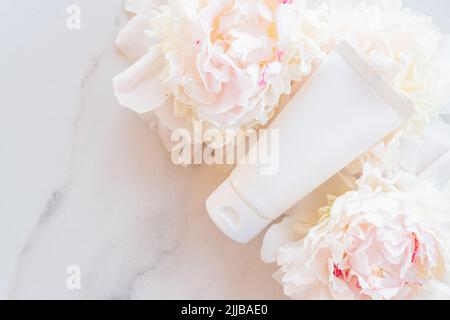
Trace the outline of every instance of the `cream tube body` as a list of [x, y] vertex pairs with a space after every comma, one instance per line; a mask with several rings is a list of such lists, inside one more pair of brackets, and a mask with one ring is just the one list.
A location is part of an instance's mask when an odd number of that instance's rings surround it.
[[[267, 132], [261, 136], [257, 144], [250, 150], [245, 162], [237, 166], [226, 181], [208, 198], [206, 205], [210, 216], [220, 229], [231, 238], [242, 243], [248, 242], [257, 235], [269, 224], [318, 187], [401, 125], [412, 114], [413, 109], [408, 99], [394, 90], [378, 75], [364, 61], [347, 43], [343, 42], [331, 53], [273, 122]], [[277, 163], [263, 163], [268, 159], [257, 159], [256, 164], [249, 161], [262, 149], [271, 149], [269, 159]], [[270, 141], [270, 137], [278, 137], [277, 141]]]

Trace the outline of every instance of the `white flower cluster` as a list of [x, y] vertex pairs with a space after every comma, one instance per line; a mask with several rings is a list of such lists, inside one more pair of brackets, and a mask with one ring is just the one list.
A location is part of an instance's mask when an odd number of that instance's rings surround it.
[[406, 173], [399, 173], [393, 176], [385, 177], [385, 172], [366, 164], [362, 178], [358, 182], [357, 188], [338, 197], [330, 198], [330, 205], [319, 210], [320, 218], [319, 224], [313, 227], [305, 225], [296, 217], [286, 217], [282, 223], [272, 226], [267, 233], [261, 251], [262, 259], [267, 263], [276, 262], [281, 266], [276, 277], [283, 286], [285, 294], [295, 299], [406, 299], [433, 298], [446, 299], [450, 298], [450, 203], [443, 193], [428, 182]]
[[192, 129], [192, 122], [201, 120], [206, 126], [222, 129], [231, 129], [251, 128], [265, 124], [273, 115], [282, 95], [291, 95], [292, 83], [300, 81], [310, 74], [314, 66], [326, 56], [325, 42], [313, 25], [319, 18], [319, 12], [307, 9], [302, 1], [257, 0], [220, 0], [210, 1], [188, 0], [169, 0], [166, 5], [154, 6], [154, 1], [128, 1], [128, 8], [137, 14], [122, 31], [118, 39], [118, 46], [135, 64], [114, 79], [116, 95], [121, 104], [141, 114], [155, 111], [160, 125], [170, 131], [181, 128]]
[[166, 2], [159, 0], [127, 0], [126, 8], [136, 15], [120, 33], [117, 44], [134, 65], [114, 79], [116, 95], [121, 104], [141, 114], [155, 113], [161, 130], [169, 135], [172, 130], [183, 128], [191, 130], [193, 121], [202, 121], [207, 126], [220, 129], [258, 127], [265, 124], [274, 115], [282, 97], [290, 95], [294, 84], [306, 79], [339, 41], [345, 40], [352, 44], [365, 59], [397, 89], [402, 91], [413, 100], [418, 112], [405, 127], [405, 132], [418, 132], [450, 102], [450, 91], [445, 89], [450, 83], [450, 68], [446, 57], [450, 52], [450, 39], [443, 36], [430, 18], [402, 7], [401, 0], [377, 1], [329, 0], [314, 9], [306, 0], [170, 0]]

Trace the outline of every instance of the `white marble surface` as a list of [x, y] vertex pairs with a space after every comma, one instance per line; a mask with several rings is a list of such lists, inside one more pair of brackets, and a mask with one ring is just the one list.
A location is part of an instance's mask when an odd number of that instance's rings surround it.
[[[0, 298], [118, 298], [122, 299], [171, 298], [201, 299], [206, 298], [283, 298], [280, 288], [271, 277], [275, 267], [264, 265], [259, 259], [260, 238], [245, 246], [236, 244], [224, 237], [208, 219], [204, 206], [205, 197], [224, 179], [224, 174], [210, 168], [195, 168], [185, 169], [173, 166], [159, 140], [136, 115], [118, 106], [112, 91], [111, 78], [126, 67], [126, 62], [115, 49], [113, 43], [118, 31], [128, 18], [122, 9], [122, 0], [3, 0], [0, 9], [1, 98], [0, 143]], [[450, 31], [450, 0], [417, 0], [404, 2], [433, 16], [444, 30]], [[68, 4], [78, 4], [82, 11], [82, 29], [70, 31], [65, 27]], [[68, 290], [66, 268], [77, 264], [81, 269], [81, 290]]]

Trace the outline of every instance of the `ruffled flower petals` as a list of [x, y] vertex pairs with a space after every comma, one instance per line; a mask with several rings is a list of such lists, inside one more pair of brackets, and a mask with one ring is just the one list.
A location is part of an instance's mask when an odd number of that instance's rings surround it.
[[449, 234], [450, 226], [450, 206], [444, 195], [431, 185], [411, 175], [403, 173], [396, 178], [385, 179], [378, 171], [366, 166], [363, 179], [358, 182], [357, 190], [346, 193], [335, 199], [331, 206], [322, 209], [322, 218], [317, 226], [311, 228], [304, 238], [298, 240], [299, 235], [295, 230], [296, 219], [285, 219], [281, 225], [271, 227], [264, 240], [266, 260], [270, 262], [276, 260], [281, 269], [275, 275], [284, 288], [285, 294], [297, 299], [323, 298], [328, 299], [404, 299], [422, 297], [431, 294], [428, 298], [447, 298], [450, 288]]
[[[313, 61], [317, 62], [325, 56], [319, 44], [314, 44], [315, 39], [306, 37], [293, 37], [291, 28], [301, 29], [294, 23], [299, 21], [304, 1], [252, 0], [221, 0], [206, 2], [191, 0], [174, 0], [156, 10], [149, 20], [150, 26], [146, 32], [157, 47], [163, 52], [165, 59], [165, 67], [160, 75], [167, 93], [174, 96], [175, 100], [191, 109], [193, 117], [219, 128], [240, 128], [266, 124], [279, 104], [282, 95], [291, 93], [292, 84], [305, 78], [312, 70]], [[277, 38], [277, 24], [288, 20], [290, 25], [284, 28], [286, 41]], [[308, 18], [314, 19], [315, 13], [311, 11]], [[303, 56], [302, 46], [309, 56]], [[311, 43], [303, 46], [304, 41]], [[184, 37], [178, 37], [181, 31]], [[315, 51], [308, 49], [314, 47]]]
[[289, 4], [279, 5], [276, 12], [276, 17], [278, 37], [281, 39], [285, 39], [289, 40], [292, 36], [296, 34], [294, 31], [298, 29], [299, 21], [297, 17], [296, 11], [293, 10], [294, 6]]
[[150, 45], [150, 40], [144, 31], [148, 28], [148, 24], [149, 14], [141, 14], [132, 18], [129, 22], [120, 32], [118, 36], [116, 41], [116, 45], [129, 61], [133, 63], [142, 57], [146, 54]]
[[116, 40], [116, 45], [126, 57], [129, 61], [133, 63], [145, 55], [148, 50], [152, 45], [150, 37], [146, 34], [146, 30], [150, 27], [149, 21], [153, 10], [163, 3], [163, 0], [125, 0], [125, 9], [129, 12], [135, 14], [135, 15], [125, 26], [119, 33], [118, 37]]
[[156, 49], [151, 49], [149, 52], [129, 68], [122, 73], [116, 76], [113, 81], [116, 97], [121, 105], [130, 109], [138, 113], [145, 113], [153, 110], [161, 106], [167, 98], [163, 85], [158, 77], [164, 64], [163, 55]]
[[268, 230], [265, 235], [261, 249], [260, 253], [262, 261], [266, 263], [273, 263], [277, 261], [278, 249], [283, 246], [298, 239], [299, 235], [295, 232], [292, 226], [297, 222], [295, 218], [289, 217], [285, 217], [281, 223], [272, 225]]

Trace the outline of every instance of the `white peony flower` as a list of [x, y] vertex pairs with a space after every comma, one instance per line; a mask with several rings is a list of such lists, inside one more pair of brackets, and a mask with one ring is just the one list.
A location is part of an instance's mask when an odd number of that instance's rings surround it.
[[184, 0], [126, 0], [126, 9], [135, 15], [118, 36], [117, 45], [134, 65], [113, 80], [119, 103], [147, 117], [149, 111], [155, 111], [157, 125], [164, 141], [168, 142], [171, 132], [176, 129], [192, 130], [192, 121], [203, 120], [205, 128], [228, 129], [256, 128], [266, 123], [284, 103], [282, 97], [295, 93], [293, 83], [300, 85], [333, 47], [341, 40], [349, 41], [364, 58], [396, 88], [409, 96], [416, 105], [418, 112], [403, 128], [402, 134], [418, 133], [440, 112], [449, 112], [443, 107], [450, 104], [450, 36], [443, 36], [430, 18], [402, 7], [401, 0], [374, 0], [368, 1], [346, 0], [330, 0], [315, 8], [306, 0]]
[[301, 223], [293, 217], [289, 217], [282, 224], [273, 226], [266, 235], [262, 249], [262, 258], [267, 262], [277, 262], [281, 267], [276, 276], [284, 288], [285, 294], [296, 299], [396, 299], [419, 298], [450, 298], [450, 267], [449, 263], [450, 227], [450, 206], [444, 195], [427, 182], [418, 179], [414, 176], [402, 173], [394, 177], [385, 178], [379, 170], [366, 166], [364, 174], [358, 184], [358, 189], [332, 199], [329, 206], [320, 210], [321, 219], [318, 225], [306, 231]]
[[193, 120], [201, 120], [212, 126], [220, 128], [239, 128], [265, 124], [274, 112], [282, 95], [291, 93], [292, 82], [301, 80], [310, 73], [315, 63], [326, 55], [321, 47], [326, 39], [321, 40], [320, 30], [314, 26], [318, 23], [316, 11], [306, 9], [303, 1], [255, 0], [218, 0], [212, 1], [190, 0], [172, 0], [154, 10], [156, 1], [129, 1], [128, 7], [138, 14], [119, 35], [118, 44], [131, 60], [139, 59], [126, 71], [114, 79], [116, 94], [121, 104], [139, 113], [146, 113], [153, 110], [168, 109], [156, 113], [168, 129], [181, 125], [189, 127]]

